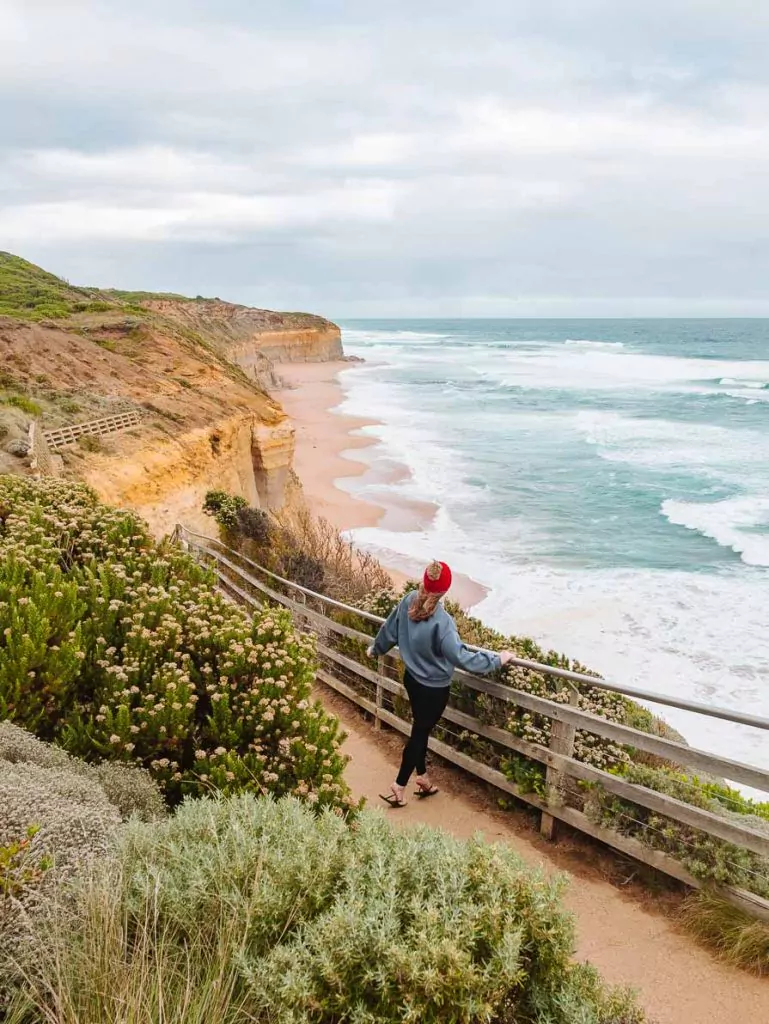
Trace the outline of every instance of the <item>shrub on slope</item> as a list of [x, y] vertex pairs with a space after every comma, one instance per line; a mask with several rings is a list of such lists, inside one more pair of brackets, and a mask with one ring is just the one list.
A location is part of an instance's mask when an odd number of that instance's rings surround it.
[[592, 969], [572, 962], [573, 926], [559, 904], [563, 885], [531, 871], [508, 848], [460, 841], [432, 829], [395, 831], [380, 814], [363, 813], [352, 827], [329, 812], [317, 816], [297, 800], [258, 800], [250, 796], [187, 802], [161, 827], [130, 824], [113, 858], [92, 873], [49, 915], [28, 970], [27, 997], [36, 1011], [11, 1020], [55, 1020], [60, 1024], [99, 1024], [136, 1019], [185, 1020], [185, 1024], [267, 1022], [272, 1024], [403, 1023], [636, 1024], [644, 1018], [626, 994], [605, 989]]
[[280, 794], [293, 793], [320, 804], [344, 805], [348, 799], [337, 722], [309, 698], [313, 679], [313, 641], [295, 632], [289, 613], [268, 609], [252, 616], [222, 597], [210, 575], [172, 545], [155, 543], [137, 516], [103, 506], [86, 487], [0, 476], [0, 682], [0, 719], [7, 718], [89, 760], [112, 760], [142, 764], [161, 783], [170, 802], [213, 789], [231, 792], [251, 788]]
[[108, 852], [110, 838], [123, 819], [131, 815], [146, 821], [156, 821], [166, 813], [160, 793], [145, 771], [124, 765], [92, 766], [69, 756], [65, 751], [41, 742], [27, 732], [6, 722], [0, 722], [0, 1016], [4, 996], [2, 980], [12, 977], [11, 958], [19, 954], [33, 921], [41, 912], [45, 898], [57, 881], [72, 874], [87, 862]]

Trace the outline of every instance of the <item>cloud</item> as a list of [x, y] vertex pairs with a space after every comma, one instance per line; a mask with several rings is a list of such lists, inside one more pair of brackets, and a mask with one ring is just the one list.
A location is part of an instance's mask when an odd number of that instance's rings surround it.
[[528, 310], [565, 316], [571, 311], [768, 312], [769, 212], [763, 198], [769, 167], [767, 46], [769, 14], [752, 1], [733, 0], [727, 11], [711, 0], [655, 0], [631, 8], [604, 0], [480, 1], [473, 5], [329, 0], [281, 5], [235, 0], [119, 4], [114, 0], [6, 0], [1, 28], [0, 248], [12, 248], [75, 281], [220, 294], [258, 304], [319, 309], [330, 314], [497, 315]]

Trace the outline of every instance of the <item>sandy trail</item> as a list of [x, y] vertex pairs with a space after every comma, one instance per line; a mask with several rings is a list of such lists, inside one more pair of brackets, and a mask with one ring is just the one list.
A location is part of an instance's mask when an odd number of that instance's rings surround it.
[[[412, 799], [403, 811], [383, 811], [399, 828], [423, 823], [443, 828], [462, 839], [481, 832], [487, 840], [507, 843], [526, 861], [547, 871], [566, 871], [571, 876], [567, 904], [577, 920], [577, 957], [593, 962], [607, 981], [633, 987], [654, 1024], [763, 1024], [769, 1020], [769, 982], [719, 963], [708, 951], [699, 947], [666, 913], [653, 909], [653, 896], [642, 906], [635, 893], [626, 894], [600, 877], [599, 868], [589, 863], [580, 865], [560, 846], [546, 843], [515, 813], [496, 811], [484, 788], [465, 778], [459, 770], [437, 764], [434, 758], [431, 772], [441, 788], [441, 795], [423, 802]], [[376, 733], [346, 701], [324, 687], [319, 694], [325, 705], [342, 720], [348, 735], [344, 748], [351, 759], [346, 775], [355, 797], [365, 797], [372, 808], [383, 806], [378, 794], [386, 791], [398, 768], [402, 738], [388, 731]]]

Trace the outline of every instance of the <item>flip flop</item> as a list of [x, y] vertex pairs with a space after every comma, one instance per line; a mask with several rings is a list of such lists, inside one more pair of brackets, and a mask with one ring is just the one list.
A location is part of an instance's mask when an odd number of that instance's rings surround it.
[[424, 799], [435, 795], [440, 792], [439, 787], [432, 785], [428, 788], [418, 787], [415, 791], [415, 796], [420, 799]]
[[389, 794], [379, 794], [382, 799], [393, 809], [399, 809], [406, 806], [406, 801], [398, 800], [393, 793]]

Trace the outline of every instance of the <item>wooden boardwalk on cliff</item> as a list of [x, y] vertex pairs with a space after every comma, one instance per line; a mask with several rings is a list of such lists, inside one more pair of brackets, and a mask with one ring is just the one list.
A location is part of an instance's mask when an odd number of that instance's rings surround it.
[[141, 422], [141, 416], [139, 412], [133, 410], [111, 416], [59, 428], [43, 432], [43, 437], [49, 449], [54, 452], [76, 443], [82, 437], [96, 437], [109, 435], [137, 425]]

